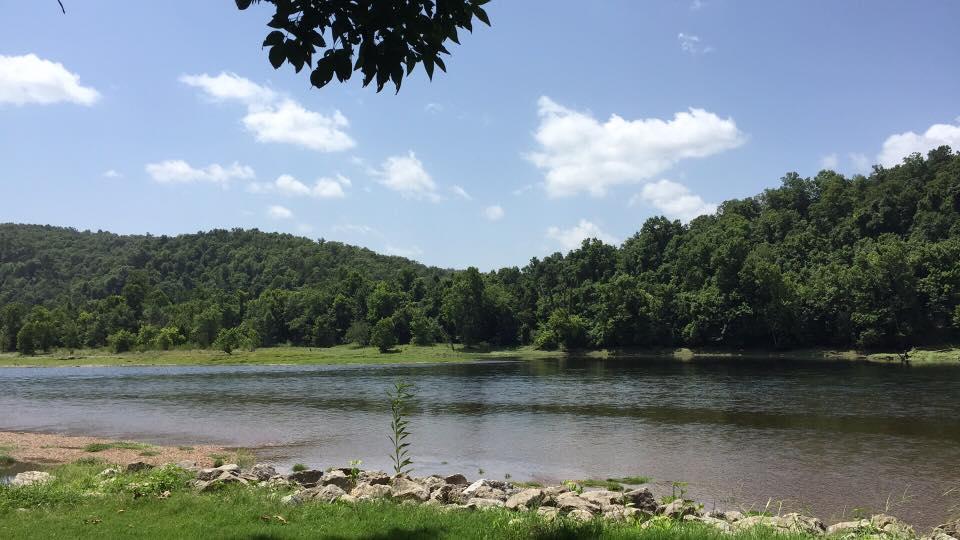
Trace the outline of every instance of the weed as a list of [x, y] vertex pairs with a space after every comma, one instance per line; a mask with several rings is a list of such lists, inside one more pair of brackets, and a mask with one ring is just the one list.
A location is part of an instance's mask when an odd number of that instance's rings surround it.
[[643, 476], [627, 476], [620, 478], [608, 478], [607, 481], [630, 485], [637, 485], [646, 484], [652, 481], [651, 477]]
[[307, 470], [307, 466], [301, 463], [297, 463], [292, 466], [292, 471], [295, 472], [301, 472]]
[[139, 453], [139, 456], [148, 457], [156, 456], [160, 455], [160, 452], [155, 450], [146, 450]]
[[142, 443], [122, 441], [114, 441], [116, 442], [104, 443], [92, 443], [85, 446], [83, 451], [94, 453], [112, 449], [144, 450], [152, 446], [150, 445]]
[[18, 461], [11, 456], [6, 454], [0, 454], [0, 466], [9, 466], [14, 464]]
[[407, 428], [410, 422], [407, 418], [409, 402], [414, 396], [411, 391], [414, 386], [403, 381], [398, 381], [391, 392], [388, 392], [392, 415], [390, 440], [393, 446], [393, 452], [391, 456], [394, 463], [394, 471], [396, 475], [406, 474], [413, 470], [411, 466], [413, 462], [409, 455], [408, 449], [410, 444], [407, 440], [410, 434]]

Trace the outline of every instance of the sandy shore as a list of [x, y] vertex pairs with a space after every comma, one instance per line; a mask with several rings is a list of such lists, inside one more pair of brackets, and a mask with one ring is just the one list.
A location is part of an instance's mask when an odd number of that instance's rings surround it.
[[84, 458], [96, 458], [110, 463], [127, 464], [140, 461], [156, 465], [174, 462], [187, 461], [195, 462], [199, 466], [211, 466], [216, 456], [221, 456], [226, 461], [231, 461], [230, 457], [235, 458], [237, 451], [215, 446], [157, 446], [144, 443], [144, 447], [131, 449], [117, 448], [109, 448], [94, 452], [89, 451], [88, 446], [95, 444], [107, 445], [119, 442], [114, 440], [80, 436], [0, 431], [0, 454], [9, 455], [19, 462], [56, 464], [72, 462]]

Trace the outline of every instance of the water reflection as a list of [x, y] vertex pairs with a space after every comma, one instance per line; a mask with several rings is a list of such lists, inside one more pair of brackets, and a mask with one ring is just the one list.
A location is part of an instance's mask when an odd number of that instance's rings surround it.
[[358, 458], [371, 466], [388, 468], [386, 388], [400, 376], [418, 386], [412, 424], [417, 464], [421, 472], [460, 472], [543, 480], [634, 475], [691, 482], [691, 491], [722, 506], [764, 504], [769, 496], [808, 508], [825, 517], [839, 508], [884, 508], [888, 495], [915, 494], [898, 513], [924, 525], [944, 518], [954, 502], [942, 494], [960, 484], [955, 464], [960, 460], [960, 370], [952, 367], [912, 368], [831, 362], [713, 360], [682, 362], [658, 359], [611, 360], [557, 359], [526, 362], [491, 362], [427, 365], [314, 367], [286, 366], [31, 369], [0, 369], [0, 429], [45, 430], [144, 439], [175, 444], [208, 443], [256, 447], [282, 465], [298, 462], [337, 466]]

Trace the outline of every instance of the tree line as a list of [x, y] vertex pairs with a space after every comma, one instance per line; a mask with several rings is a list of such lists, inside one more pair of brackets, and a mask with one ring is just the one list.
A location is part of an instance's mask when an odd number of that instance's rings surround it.
[[779, 186], [752, 197], [723, 202], [715, 214], [698, 217], [686, 225], [660, 216], [648, 219], [636, 233], [617, 247], [591, 238], [572, 251], [531, 259], [527, 265], [483, 273], [474, 268], [458, 271], [435, 268], [340, 243], [251, 230], [220, 230], [180, 236], [128, 236], [35, 225], [0, 224], [0, 349], [28, 354], [53, 348], [111, 347], [115, 351], [211, 346], [226, 350], [285, 344], [325, 347], [343, 343], [374, 344], [383, 350], [405, 343], [508, 347], [530, 343], [545, 349], [674, 347], [679, 346], [743, 348], [842, 347], [902, 349], [917, 345], [956, 342], [960, 336], [960, 156], [943, 146], [924, 156], [913, 154], [900, 165], [849, 178], [828, 169], [809, 179], [790, 172]]

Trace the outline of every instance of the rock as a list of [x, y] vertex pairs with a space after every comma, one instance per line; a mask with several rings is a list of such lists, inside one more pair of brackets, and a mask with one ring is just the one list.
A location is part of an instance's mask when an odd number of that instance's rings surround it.
[[467, 503], [467, 507], [471, 509], [480, 509], [480, 510], [492, 508], [500, 508], [504, 506], [504, 502], [500, 500], [475, 497], [468, 500]]
[[393, 492], [392, 488], [390, 486], [379, 484], [369, 484], [363, 483], [356, 486], [349, 494], [360, 500], [387, 498], [391, 497]]
[[596, 514], [600, 512], [600, 508], [597, 504], [582, 498], [574, 492], [567, 492], [556, 497], [556, 505], [563, 513], [570, 513], [576, 510], [583, 510], [591, 514]]
[[542, 489], [530, 488], [521, 491], [509, 497], [506, 501], [505, 505], [507, 509], [520, 510], [531, 509], [540, 506], [544, 499], [545, 495]]
[[842, 522], [831, 525], [826, 529], [826, 534], [833, 536], [834, 535], [843, 535], [852, 534], [856, 535], [870, 527], [870, 522], [865, 519], [860, 519], [862, 520], [854, 521]]
[[17, 474], [10, 482], [10, 485], [15, 487], [45, 484], [51, 482], [54, 478], [52, 475], [46, 472], [38, 471], [28, 471]]
[[299, 492], [292, 494], [288, 495], [281, 498], [281, 503], [291, 505], [298, 505], [302, 504], [303, 500], [304, 499], [298, 498]]
[[682, 519], [684, 516], [696, 513], [697, 508], [687, 501], [681, 499], [677, 499], [658, 509], [661, 514], [676, 519]]
[[628, 507], [621, 505], [610, 505], [603, 509], [603, 517], [613, 521], [623, 521], [628, 519], [637, 518], [644, 513], [632, 507]]
[[959, 540], [954, 536], [952, 536], [944, 532], [938, 528], [933, 530], [933, 532], [927, 537], [921, 540]]
[[444, 477], [445, 483], [455, 485], [468, 485], [469, 482], [465, 476], [461, 474], [455, 474]]
[[473, 497], [480, 498], [495, 499], [504, 501], [508, 498], [507, 494], [504, 490], [495, 488], [491, 486], [481, 486], [471, 493], [473, 494], [466, 494], [465, 490], [464, 495], [469, 495]]
[[116, 468], [107, 468], [99, 473], [98, 476], [102, 478], [112, 478], [118, 475], [121, 471]]
[[271, 478], [266, 481], [259, 484], [262, 487], [273, 489], [280, 489], [298, 485], [287, 480], [283, 477], [278, 475]]
[[287, 476], [287, 479], [308, 488], [315, 487], [324, 473], [322, 471], [314, 469], [310, 469], [308, 470], [294, 472]]
[[781, 532], [796, 533], [808, 535], [821, 535], [827, 530], [819, 519], [805, 516], [795, 513], [790, 513], [782, 516], [750, 516], [737, 521], [734, 526], [738, 530], [745, 530], [760, 526], [771, 528]]
[[277, 471], [270, 465], [257, 463], [249, 470], [249, 475], [257, 479], [257, 481], [264, 482], [269, 480], [277, 475]]
[[406, 477], [399, 476], [392, 479], [392, 483], [393, 497], [402, 500], [411, 500], [423, 502], [430, 498], [430, 493], [428, 489], [422, 485]]
[[588, 521], [593, 520], [594, 514], [587, 510], [579, 508], [576, 508], [567, 514], [567, 516], [573, 519], [580, 521]]
[[212, 480], [220, 475], [222, 472], [212, 468], [205, 468], [198, 471], [196, 475], [196, 479], [200, 481], [208, 481]]
[[181, 460], [176, 463], [176, 466], [186, 470], [197, 470], [197, 465], [195, 461], [187, 460]]
[[432, 475], [427, 477], [413, 479], [425, 487], [432, 492], [433, 491], [446, 484], [445, 479], [436, 475]]
[[214, 479], [207, 481], [201, 481], [196, 484], [197, 490], [203, 492], [210, 492], [229, 484], [235, 484], [248, 485], [247, 481], [227, 471], [222, 471], [219, 476]]
[[545, 496], [549, 498], [554, 498], [558, 496], [571, 491], [568, 487], [564, 486], [550, 486], [543, 489]]
[[489, 483], [484, 479], [479, 479], [471, 484], [462, 491], [464, 495], [472, 496], [475, 491], [481, 487], [488, 486], [489, 488]]
[[578, 496], [599, 505], [602, 507], [606, 505], [618, 504], [625, 498], [624, 494], [607, 490], [594, 490], [590, 491], [585, 491]]
[[310, 488], [300, 492], [297, 496], [304, 500], [314, 500], [322, 502], [331, 503], [336, 501], [346, 494], [344, 490], [334, 484], [330, 484], [319, 487]]
[[641, 511], [652, 514], [656, 512], [658, 507], [658, 504], [654, 496], [648, 488], [641, 488], [627, 492], [623, 495], [628, 502], [633, 504], [633, 507]]
[[934, 530], [943, 534], [957, 538], [960, 537], [960, 519], [943, 524], [938, 525]]
[[915, 532], [912, 527], [895, 517], [883, 514], [877, 514], [870, 518], [871, 525], [889, 535], [897, 537], [909, 537], [911, 538], [916, 536]]
[[745, 517], [743, 513], [739, 511], [733, 510], [731, 511], [724, 511], [722, 519], [728, 522], [735, 522], [740, 520]]
[[350, 477], [340, 470], [332, 470], [322, 475], [319, 481], [319, 485], [334, 485], [340, 488], [345, 492], [352, 490], [356, 486], [356, 482]]
[[435, 500], [443, 504], [458, 503], [466, 501], [462, 495], [464, 487], [463, 485], [445, 484], [431, 492], [431, 500]]
[[358, 476], [358, 483], [364, 483], [372, 485], [388, 485], [390, 482], [390, 476], [383, 472], [379, 471], [361, 471]]
[[547, 521], [551, 521], [557, 518], [559, 514], [559, 510], [557, 508], [551, 507], [542, 506], [537, 509], [537, 514]]
[[154, 468], [154, 466], [150, 464], [140, 461], [131, 463], [126, 466], [126, 472], [139, 472], [149, 470]]
[[733, 526], [725, 520], [709, 516], [704, 516], [688, 515], [683, 518], [686, 521], [694, 521], [706, 524], [724, 533], [733, 533]]

